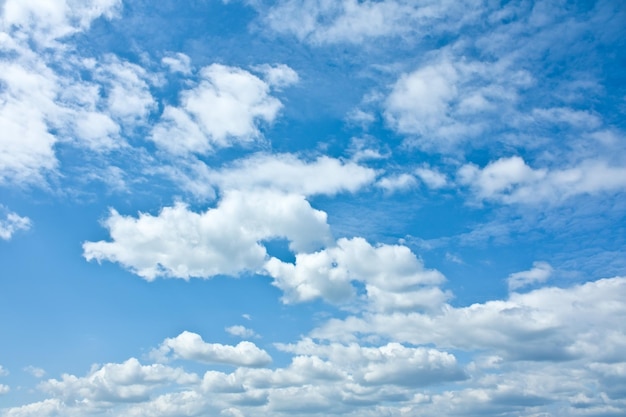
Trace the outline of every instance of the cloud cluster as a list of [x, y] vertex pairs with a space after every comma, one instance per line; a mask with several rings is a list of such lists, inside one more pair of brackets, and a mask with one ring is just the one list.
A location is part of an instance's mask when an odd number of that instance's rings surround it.
[[[279, 350], [293, 356], [287, 365], [268, 369], [269, 355], [247, 341], [233, 346], [205, 343], [199, 335], [189, 332], [165, 340], [151, 355], [156, 358], [230, 364], [236, 368], [231, 373], [209, 369], [201, 376], [161, 364], [143, 365], [136, 359], [96, 366], [84, 377], [69, 375], [43, 382], [39, 388], [51, 397], [41, 402], [4, 410], [4, 417], [70, 415], [97, 415], [105, 409], [132, 416], [199, 416], [208, 414], [237, 415], [323, 415], [334, 413], [351, 416], [420, 414], [425, 416], [478, 414], [482, 415], [555, 413], [559, 415], [613, 415], [625, 406], [623, 380], [626, 368], [624, 326], [626, 314], [622, 300], [626, 293], [626, 278], [617, 277], [590, 282], [568, 288], [545, 287], [524, 294], [512, 293], [507, 300], [494, 300], [466, 307], [448, 307], [438, 312], [377, 312], [351, 315], [343, 320], [331, 319], [297, 342], [275, 345]], [[462, 353], [463, 360], [449, 350]]]

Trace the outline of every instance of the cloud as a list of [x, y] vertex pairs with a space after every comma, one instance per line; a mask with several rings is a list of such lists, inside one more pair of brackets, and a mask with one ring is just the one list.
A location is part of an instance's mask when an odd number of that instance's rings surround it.
[[409, 174], [404, 173], [394, 176], [388, 176], [380, 179], [375, 185], [383, 189], [388, 192], [392, 192], [406, 190], [414, 187], [417, 183], [415, 177]]
[[280, 89], [295, 84], [299, 81], [299, 75], [291, 68], [284, 64], [273, 65], [264, 64], [252, 68], [262, 73], [267, 84], [275, 88]]
[[134, 402], [147, 400], [154, 389], [170, 384], [193, 384], [199, 382], [197, 375], [188, 373], [179, 368], [173, 368], [159, 364], [141, 365], [137, 359], [131, 358], [121, 364], [109, 363], [99, 367], [95, 367], [84, 377], [77, 377], [72, 375], [64, 374], [60, 380], [52, 379], [42, 382], [40, 386], [42, 390], [63, 399], [64, 403], [71, 403], [76, 400], [84, 399], [99, 402]]
[[[196, 86], [180, 93], [180, 107], [166, 105], [160, 120], [154, 128], [150, 137], [159, 147], [173, 154], [199, 153], [204, 154], [218, 148], [228, 147], [240, 143], [249, 143], [262, 137], [260, 124], [273, 122], [282, 106], [281, 102], [270, 94], [271, 85], [243, 69], [218, 64], [214, 64], [200, 69], [200, 81]], [[268, 77], [274, 82], [285, 84], [289, 79], [288, 66], [268, 69]]]
[[507, 279], [509, 290], [516, 290], [532, 284], [541, 283], [545, 282], [551, 275], [553, 270], [549, 264], [545, 262], [533, 262], [533, 268], [527, 271], [524, 271], [511, 274]]
[[375, 347], [363, 347], [355, 343], [344, 345], [338, 343], [318, 344], [308, 338], [302, 340], [295, 344], [279, 344], [278, 347], [282, 350], [300, 355], [316, 355], [314, 356], [296, 356], [294, 363], [299, 359], [313, 358], [321, 363], [320, 359], [328, 359], [328, 369], [341, 370], [345, 376], [341, 377], [368, 386], [373, 385], [377, 386], [394, 385], [412, 387], [431, 385], [447, 381], [461, 380], [467, 377], [458, 365], [454, 355], [434, 349], [419, 347], [408, 347], [398, 343], [390, 343]]
[[542, 202], [559, 203], [570, 197], [581, 194], [596, 194], [604, 192], [615, 192], [626, 188], [626, 168], [619, 166], [610, 166], [607, 162], [600, 160], [586, 160], [573, 167], [556, 169], [551, 170], [546, 168], [532, 169], [519, 155], [507, 158], [501, 158], [481, 168], [473, 164], [467, 164], [461, 167], [458, 172], [458, 179], [459, 183], [470, 187], [478, 199], [490, 200], [508, 204], [534, 204]]
[[437, 270], [425, 270], [421, 261], [406, 247], [399, 245], [384, 245], [372, 246], [364, 238], [342, 239], [337, 240], [336, 246], [327, 248], [314, 253], [296, 253], [295, 263], [287, 263], [272, 257], [265, 265], [268, 274], [275, 279], [274, 284], [284, 292], [283, 301], [290, 303], [308, 301], [318, 298], [322, 298], [333, 303], [346, 303], [356, 296], [356, 289], [351, 282], [359, 282], [365, 285], [366, 300], [372, 308], [384, 310], [405, 309], [425, 309], [436, 308], [449, 297], [435, 286], [446, 280]]
[[[0, 239], [6, 240], [10, 240], [16, 232], [21, 231], [25, 231], [30, 229], [32, 225], [32, 221], [27, 217], [20, 216], [17, 214], [8, 210], [4, 206], [0, 205], [0, 215], [5, 215], [3, 220], [0, 216]], [[2, 374], [1, 370], [2, 368], [0, 366], [0, 375]]]
[[240, 190], [269, 189], [274, 189], [285, 192], [301, 194], [307, 196], [319, 194], [332, 195], [342, 192], [355, 192], [373, 181], [376, 175], [376, 171], [352, 162], [344, 162], [338, 159], [325, 156], [321, 156], [313, 161], [307, 162], [291, 154], [257, 154], [250, 157], [236, 161], [233, 165], [207, 174], [209, 180], [223, 190], [236, 189]]
[[10, 387], [6, 385], [2, 384], [0, 384], [0, 396], [3, 395], [7, 394], [10, 390]]
[[626, 340], [615, 340], [613, 332], [623, 328], [622, 317], [626, 316], [626, 307], [619, 301], [626, 293], [626, 278], [617, 277], [590, 282], [564, 289], [551, 287], [542, 288], [522, 294], [512, 293], [507, 300], [497, 300], [456, 308], [447, 306], [432, 314], [412, 312], [394, 312], [390, 314], [366, 314], [362, 317], [351, 316], [343, 320], [332, 319], [311, 333], [312, 337], [333, 340], [353, 339], [358, 335], [375, 335], [403, 343], [422, 344], [431, 343], [440, 348], [449, 348], [490, 351], [509, 360], [552, 361], [572, 360], [576, 358], [584, 358], [588, 361], [595, 360], [613, 360], [622, 356], [618, 351]]
[[254, 343], [243, 341], [235, 346], [207, 343], [202, 340], [201, 336], [195, 333], [185, 331], [174, 338], [165, 339], [159, 347], [151, 353], [153, 357], [160, 358], [167, 358], [169, 354], [175, 358], [179, 358], [207, 363], [220, 363], [238, 366], [255, 367], [260, 367], [265, 366], [271, 363], [271, 358], [267, 352], [257, 347]]
[[282, 0], [265, 12], [264, 19], [273, 31], [294, 35], [299, 39], [316, 44], [324, 44], [345, 42], [352, 43], [361, 43], [373, 38], [399, 36], [410, 34], [418, 36], [449, 29], [452, 25], [443, 22], [455, 21], [459, 27], [467, 16], [477, 12], [481, 8], [472, 3], [473, 9], [463, 2], [427, 2], [418, 4], [404, 0], [364, 1], [344, 0], [334, 2], [310, 0]]
[[9, 371], [4, 368], [4, 367], [0, 365], [0, 377], [9, 375]]
[[407, 137], [406, 144], [430, 152], [459, 152], [459, 144], [476, 138], [485, 131], [503, 129], [519, 116], [516, 106], [520, 92], [531, 84], [532, 76], [523, 69], [512, 67], [510, 60], [503, 58], [495, 62], [473, 61], [462, 56], [453, 48], [439, 50], [427, 58], [425, 62], [413, 71], [400, 74], [382, 105], [384, 118], [388, 126], [398, 133]]
[[238, 275], [246, 271], [259, 272], [268, 254], [260, 241], [277, 237], [283, 237], [290, 241], [290, 249], [297, 251], [313, 249], [331, 240], [325, 212], [314, 210], [302, 196], [269, 191], [244, 192], [230, 191], [225, 193], [217, 207], [200, 213], [192, 212], [182, 203], [163, 208], [157, 216], [141, 213], [138, 217], [122, 216], [113, 209], [103, 225], [109, 230], [112, 241], [84, 242], [83, 247], [85, 259], [116, 262], [150, 282], [159, 276], [188, 279], [192, 277], [207, 278], [217, 275]]
[[171, 72], [176, 73], [181, 73], [184, 75], [191, 75], [191, 61], [190, 57], [185, 54], [179, 52], [162, 58], [161, 62], [168, 67]]
[[30, 35], [38, 43], [45, 47], [55, 46], [55, 41], [74, 33], [88, 29], [92, 21], [100, 17], [113, 18], [121, 10], [122, 0], [87, 0], [77, 4], [67, 0], [4, 0], [3, 5], [2, 21], [4, 28], [16, 30]]
[[258, 337], [258, 336], [253, 330], [241, 325], [234, 325], [225, 328], [226, 332], [227, 332], [232, 335], [235, 336], [242, 338], [249, 338]]
[[445, 175], [436, 170], [426, 167], [424, 167], [415, 169], [415, 173], [419, 178], [428, 188], [435, 189], [439, 189], [444, 187], [448, 185], [448, 181]]
[[31, 364], [23, 369], [26, 372], [37, 378], [43, 378], [46, 374], [45, 370], [41, 368], [32, 366]]

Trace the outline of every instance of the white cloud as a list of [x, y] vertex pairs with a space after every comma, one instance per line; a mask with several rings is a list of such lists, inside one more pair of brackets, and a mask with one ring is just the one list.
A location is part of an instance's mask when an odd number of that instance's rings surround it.
[[226, 332], [227, 332], [232, 335], [235, 336], [243, 338], [249, 338], [258, 337], [258, 336], [253, 330], [241, 325], [234, 325], [225, 328]]
[[171, 72], [178, 72], [184, 75], [191, 75], [191, 61], [190, 57], [185, 54], [181, 53], [177, 53], [170, 56], [163, 57], [161, 62], [168, 67]]
[[521, 294], [512, 292], [507, 300], [498, 300], [457, 308], [447, 306], [434, 315], [414, 312], [385, 314], [367, 314], [362, 317], [350, 316], [344, 320], [332, 319], [311, 333], [312, 337], [333, 340], [353, 339], [358, 336], [376, 335], [402, 343], [422, 344], [431, 343], [440, 348], [489, 351], [509, 360], [570, 360], [583, 357], [588, 361], [595, 360], [610, 361], [623, 356], [620, 350], [626, 342], [624, 338], [616, 338], [614, 333], [624, 331], [623, 317], [626, 317], [626, 306], [621, 301], [626, 294], [626, 278], [621, 277], [590, 282], [564, 289], [548, 287]]
[[376, 175], [375, 170], [357, 164], [353, 162], [344, 162], [338, 159], [322, 156], [311, 162], [304, 161], [291, 154], [259, 154], [238, 161], [232, 166], [207, 174], [209, 180], [223, 190], [233, 189], [244, 190], [251, 190], [260, 188], [271, 189], [300, 194], [308, 196], [318, 194], [332, 195], [344, 191], [355, 192], [373, 181]]
[[37, 378], [42, 378], [46, 375], [46, 371], [44, 369], [30, 365], [30, 366], [25, 367], [23, 370], [28, 373]]
[[163, 208], [157, 216], [141, 213], [138, 218], [122, 216], [113, 209], [104, 224], [109, 231], [112, 241], [87, 242], [83, 243], [84, 255], [87, 260], [106, 260], [118, 263], [147, 280], [152, 280], [159, 276], [188, 279], [192, 277], [208, 278], [220, 274], [237, 275], [245, 271], [259, 271], [267, 256], [262, 240], [280, 237], [288, 238], [291, 249], [297, 251], [314, 249], [330, 241], [330, 234], [325, 212], [314, 210], [302, 196], [269, 191], [244, 192], [230, 191], [225, 193], [218, 206], [201, 213], [192, 212], [184, 204]]
[[246, 341], [242, 341], [235, 346], [225, 345], [214, 343], [207, 343], [202, 340], [201, 336], [195, 333], [185, 331], [174, 338], [168, 338], [163, 341], [159, 348], [152, 352], [152, 356], [165, 359], [170, 355], [175, 358], [179, 358], [207, 363], [221, 363], [239, 366], [254, 367], [258, 367], [265, 366], [271, 363], [271, 358], [267, 352], [259, 348], [253, 343]]
[[601, 160], [590, 160], [584, 161], [573, 167], [556, 169], [532, 169], [521, 157], [516, 156], [508, 158], [502, 158], [488, 164], [484, 168], [480, 168], [473, 164], [467, 164], [461, 167], [458, 172], [458, 179], [461, 184], [469, 185], [478, 199], [494, 200], [507, 204], [530, 204], [544, 201], [558, 203], [572, 196], [582, 194], [597, 194], [603, 192], [614, 192], [626, 188], [626, 168], [619, 166], [611, 166]]
[[[528, 72], [511, 66], [510, 60], [504, 59], [492, 62], [470, 61], [462, 57], [456, 56], [457, 51], [445, 49], [440, 51], [415, 70], [400, 75], [383, 104], [383, 112], [387, 124], [397, 132], [408, 137], [407, 144], [429, 151], [440, 151], [451, 152], [458, 151], [458, 144], [476, 137], [487, 129], [502, 128], [504, 119], [505, 124], [519, 116], [515, 108], [520, 90], [526, 88], [532, 79]], [[498, 122], [490, 121], [497, 118]]]
[[402, 75], [395, 84], [385, 104], [385, 115], [389, 123], [401, 133], [408, 133], [426, 135], [446, 124], [453, 124], [449, 116], [451, 111], [450, 102], [458, 96], [457, 83], [459, 76], [458, 70], [446, 59], [440, 62], [425, 66], [409, 74]]
[[416, 32], [418, 36], [438, 30], [442, 27], [454, 26], [444, 22], [444, 18], [451, 18], [459, 27], [467, 16], [481, 9], [471, 2], [472, 8], [462, 2], [423, 2], [417, 3], [405, 0], [363, 1], [350, 0], [330, 1], [302, 0], [284, 0], [279, 2], [268, 11], [264, 17], [267, 23], [274, 31], [291, 34], [302, 40], [318, 44], [344, 42], [359, 43], [371, 38], [404, 35]]
[[404, 173], [399, 175], [383, 177], [375, 185], [381, 188], [388, 192], [392, 192], [406, 190], [414, 187], [417, 183], [415, 177], [409, 174]]
[[127, 123], [135, 123], [146, 119], [149, 113], [156, 107], [156, 103], [150, 92], [147, 79], [149, 78], [147, 71], [138, 65], [123, 61], [115, 56], [109, 56], [96, 67], [96, 78], [105, 85], [106, 104], [109, 115]]
[[551, 275], [553, 270], [551, 266], [546, 262], [533, 262], [533, 268], [527, 271], [523, 271], [511, 274], [507, 279], [509, 290], [516, 290], [532, 284], [541, 283], [545, 282]]
[[448, 182], [446, 176], [436, 170], [432, 169], [428, 167], [423, 167], [415, 170], [415, 173], [426, 186], [432, 189], [438, 189], [447, 186]]
[[9, 375], [9, 371], [4, 368], [4, 367], [0, 365], [0, 377]]
[[112, 18], [119, 12], [122, 0], [89, 0], [76, 3], [70, 0], [5, 0], [2, 5], [2, 30], [9, 31], [15, 28], [32, 36], [35, 41], [45, 47], [54, 46], [56, 40], [88, 28], [92, 21], [100, 17]]
[[284, 302], [300, 302], [321, 298], [334, 303], [347, 302], [355, 297], [356, 289], [351, 282], [360, 282], [365, 285], [366, 299], [374, 309], [387, 310], [414, 308], [421, 309], [437, 308], [449, 297], [435, 286], [442, 283], [446, 279], [437, 270], [425, 270], [422, 263], [407, 247], [399, 245], [384, 245], [372, 246], [362, 238], [340, 238], [335, 246], [313, 253], [297, 253], [295, 264], [283, 262], [275, 258], [270, 259], [264, 267], [275, 280], [274, 284], [284, 292], [283, 298]]
[[0, 395], [2, 395], [6, 394], [10, 391], [10, 387], [6, 385], [2, 384], [0, 384]]
[[[273, 122], [282, 106], [281, 102], [270, 94], [270, 84], [243, 69], [214, 64], [203, 68], [200, 72], [201, 80], [197, 86], [181, 93], [180, 99], [181, 107], [166, 106], [160, 121], [153, 130], [151, 138], [159, 147], [176, 154], [197, 153], [206, 153], [217, 147], [227, 147], [237, 143], [247, 143], [261, 138], [260, 124]], [[286, 68], [276, 67], [273, 73], [276, 82], [286, 82], [288, 77]]]
[[[4, 219], [0, 217], [0, 239], [6, 240], [10, 240], [15, 233], [19, 231], [23, 231], [31, 229], [32, 224], [31, 220], [27, 217], [21, 216], [13, 212], [9, 211], [4, 207], [0, 204], [0, 215], [4, 215]], [[0, 366], [0, 375], [2, 375], [2, 369]]]
[[197, 375], [188, 373], [180, 368], [172, 368], [161, 364], [141, 365], [137, 359], [132, 358], [122, 363], [109, 363], [99, 367], [94, 367], [86, 377], [77, 377], [73, 375], [63, 374], [60, 380], [52, 379], [42, 382], [40, 386], [43, 391], [53, 394], [69, 404], [76, 400], [85, 399], [98, 402], [134, 402], [147, 400], [154, 389], [169, 384], [176, 384], [180, 385], [195, 384], [200, 380]]
[[[11, 408], [5, 411], [3, 417], [48, 417], [64, 415], [69, 415], [63, 403], [58, 399], [45, 399], [47, 400], [32, 403], [18, 407]], [[74, 416], [77, 414], [72, 414], [70, 415]]]
[[[452, 354], [422, 347], [408, 347], [398, 343], [390, 343], [375, 347], [366, 347], [360, 346], [355, 343], [344, 345], [336, 343], [326, 344], [318, 344], [309, 339], [303, 339], [297, 343], [290, 345], [280, 344], [277, 346], [282, 350], [300, 355], [316, 355], [314, 356], [295, 356], [294, 365], [298, 359], [316, 362], [327, 367], [327, 373], [334, 378], [348, 379], [364, 385], [384, 386], [388, 384], [413, 387], [430, 385], [446, 381], [460, 380], [466, 377]], [[330, 362], [322, 362], [319, 358], [328, 359]], [[301, 369], [296, 369], [298, 375], [302, 373]]]
[[278, 64], [273, 66], [268, 64], [264, 64], [252, 68], [262, 73], [267, 84], [278, 89], [295, 84], [299, 81], [299, 75], [291, 68], [284, 64]]

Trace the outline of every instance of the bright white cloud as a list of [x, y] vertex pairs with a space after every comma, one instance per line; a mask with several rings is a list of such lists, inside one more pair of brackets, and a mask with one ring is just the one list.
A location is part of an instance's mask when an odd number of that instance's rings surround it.
[[329, 227], [326, 222], [326, 213], [313, 209], [303, 196], [269, 191], [246, 192], [230, 191], [225, 193], [218, 206], [201, 213], [192, 212], [183, 204], [163, 208], [157, 216], [141, 213], [137, 218], [121, 215], [113, 210], [104, 224], [109, 231], [112, 241], [87, 242], [83, 243], [84, 255], [87, 260], [106, 260], [119, 263], [145, 279], [152, 280], [159, 276], [188, 279], [192, 277], [208, 278], [220, 274], [237, 275], [246, 271], [257, 272], [263, 265], [268, 253], [260, 241], [277, 237], [289, 239], [292, 250], [297, 251], [314, 249], [330, 241]]
[[[237, 143], [251, 142], [261, 137], [260, 124], [273, 122], [282, 106], [281, 102], [270, 94], [270, 84], [243, 69], [217, 64], [213, 64], [203, 68], [200, 72], [201, 80], [197, 86], [181, 93], [180, 99], [181, 107], [166, 106], [160, 121], [153, 130], [151, 138], [158, 146], [174, 154], [198, 153], [203, 154], [219, 147], [227, 147]], [[273, 73], [276, 82], [285, 82], [288, 77], [286, 67], [276, 67]]]
[[[7, 210], [4, 206], [0, 205], [0, 228], [0, 239], [6, 240], [10, 240], [16, 232], [21, 231], [29, 230], [32, 225], [31, 221], [28, 217], [24, 217]], [[2, 369], [0, 366], [0, 375], [2, 375]]]
[[526, 286], [545, 282], [552, 274], [553, 270], [551, 266], [546, 262], [534, 262], [532, 269], [511, 274], [507, 279], [509, 290], [516, 290]]
[[66, 403], [70, 404], [76, 400], [85, 399], [98, 402], [134, 402], [147, 400], [154, 389], [169, 384], [194, 384], [200, 381], [197, 375], [188, 373], [180, 368], [172, 368], [161, 364], [141, 365], [137, 359], [132, 358], [122, 363], [109, 363], [99, 367], [94, 367], [87, 376], [81, 377], [65, 374], [59, 380], [51, 379], [41, 383], [41, 389], [62, 399]]
[[619, 351], [626, 341], [623, 337], [615, 338], [615, 332], [623, 331], [626, 306], [620, 301], [626, 294], [626, 278], [612, 278], [587, 283], [565, 289], [548, 287], [521, 294], [512, 293], [508, 300], [498, 300], [459, 308], [447, 307], [434, 314], [425, 314], [416, 312], [384, 314], [368, 314], [361, 317], [351, 316], [344, 320], [331, 319], [328, 323], [311, 333], [313, 337], [335, 340], [343, 340], [373, 334], [403, 343], [423, 344], [432, 343], [441, 348], [453, 348], [469, 350], [479, 349], [492, 351], [510, 360], [563, 360], [583, 357], [587, 360], [611, 360], [622, 355]]
[[337, 245], [314, 253], [297, 253], [295, 264], [287, 263], [272, 257], [265, 265], [267, 272], [275, 279], [274, 284], [284, 292], [283, 298], [284, 302], [300, 302], [321, 298], [334, 303], [342, 303], [353, 299], [357, 293], [352, 281], [365, 284], [366, 300], [375, 309], [388, 310], [412, 308], [417, 309], [426, 309], [437, 308], [448, 296], [435, 286], [441, 284], [445, 279], [442, 274], [435, 270], [425, 270], [421, 262], [407, 247], [399, 245], [384, 245], [372, 246], [362, 238], [347, 239], [342, 238], [337, 241]]
[[242, 338], [249, 338], [258, 337], [258, 336], [253, 330], [241, 325], [234, 325], [225, 328], [226, 332], [234, 336], [236, 336]]
[[247, 341], [243, 341], [234, 346], [214, 343], [207, 343], [202, 340], [201, 336], [195, 333], [185, 331], [174, 338], [168, 338], [163, 341], [159, 348], [153, 351], [151, 355], [156, 358], [163, 359], [167, 359], [170, 355], [174, 358], [179, 358], [207, 363], [220, 363], [238, 366], [255, 367], [260, 367], [265, 366], [271, 363], [271, 358], [267, 352], [259, 348], [253, 343]]
[[530, 204], [544, 201], [558, 203], [572, 196], [583, 194], [595, 194], [622, 190], [626, 188], [626, 168], [619, 166], [610, 166], [605, 161], [597, 160], [584, 161], [573, 167], [549, 170], [545, 168], [532, 169], [521, 157], [516, 156], [508, 158], [502, 158], [488, 164], [485, 168], [480, 168], [473, 164], [467, 164], [460, 168], [458, 174], [458, 179], [461, 184], [469, 185], [479, 199], [500, 201], [506, 204]]

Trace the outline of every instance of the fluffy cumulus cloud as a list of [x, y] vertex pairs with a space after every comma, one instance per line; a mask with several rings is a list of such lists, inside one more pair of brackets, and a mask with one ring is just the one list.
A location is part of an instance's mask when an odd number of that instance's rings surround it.
[[226, 147], [236, 143], [245, 143], [261, 138], [260, 124], [273, 122], [282, 106], [281, 102], [270, 94], [271, 85], [286, 85], [296, 80], [297, 74], [284, 65], [276, 67], [263, 67], [269, 81], [263, 81], [251, 73], [240, 68], [217, 64], [213, 64], [200, 70], [200, 82], [193, 88], [185, 91], [181, 94], [179, 107], [169, 105], [165, 107], [159, 123], [154, 127], [151, 138], [158, 146], [173, 154], [205, 153], [217, 148]]
[[[10, 240], [16, 232], [30, 229], [32, 222], [28, 217], [21, 216], [14, 212], [8, 210], [4, 206], [0, 205], [0, 239], [6, 240]], [[2, 375], [2, 369], [0, 366], [0, 375]]]
[[437, 308], [448, 296], [438, 287], [445, 279], [441, 273], [435, 270], [424, 269], [423, 264], [406, 246], [396, 245], [386, 245], [372, 246], [364, 238], [340, 238], [336, 245], [314, 253], [297, 253], [295, 263], [284, 262], [276, 258], [272, 258], [265, 264], [265, 269], [275, 279], [274, 284], [284, 292], [283, 300], [287, 302], [299, 302], [321, 298], [334, 303], [342, 303], [353, 299], [357, 294], [357, 289], [352, 282], [359, 282], [365, 286], [365, 299], [374, 309], [426, 309]]
[[[4, 416], [97, 415], [107, 409], [129, 416], [232, 415], [319, 415], [333, 413], [352, 416], [400, 415], [498, 415], [511, 412], [527, 415], [545, 412], [561, 415], [614, 415], [623, 409], [624, 376], [626, 367], [625, 308], [619, 301], [626, 295], [626, 278], [610, 278], [565, 288], [547, 287], [523, 294], [514, 293], [506, 300], [494, 300], [466, 307], [447, 307], [437, 312], [421, 313], [397, 311], [349, 314], [345, 320], [331, 319], [307, 336], [294, 343], [275, 345], [284, 354], [293, 356], [286, 366], [267, 368], [269, 355], [252, 344], [231, 346], [207, 343], [197, 334], [186, 332], [166, 340], [149, 355], [156, 359], [182, 359], [211, 363], [225, 363], [235, 367], [230, 373], [209, 369], [201, 376], [161, 364], [142, 365], [136, 359], [94, 367], [85, 377], [67, 375], [43, 382], [39, 388], [51, 398], [39, 402], [4, 410]], [[464, 361], [445, 349], [463, 353]]]
[[167, 384], [191, 384], [198, 381], [197, 375], [188, 373], [180, 368], [172, 368], [161, 364], [143, 365], [134, 357], [122, 363], [111, 363], [92, 369], [86, 377], [76, 377], [72, 375], [64, 374], [60, 380], [52, 379], [45, 381], [41, 384], [42, 390], [62, 398], [65, 403], [86, 399], [98, 402], [135, 402], [147, 399], [151, 390]]
[[267, 252], [260, 241], [278, 237], [287, 238], [293, 251], [310, 250], [329, 242], [330, 233], [324, 212], [313, 209], [302, 196], [271, 191], [242, 192], [229, 190], [223, 197], [217, 207], [200, 213], [193, 212], [183, 204], [163, 208], [157, 216], [143, 213], [137, 217], [123, 216], [113, 210], [104, 224], [109, 231], [112, 241], [87, 242], [83, 243], [84, 255], [87, 260], [107, 260], [119, 263], [145, 279], [152, 280], [159, 276], [181, 278], [199, 277], [207, 278], [220, 274], [237, 275], [246, 271], [258, 272], [266, 260]]
[[241, 342], [235, 346], [207, 343], [203, 341], [200, 335], [186, 331], [176, 337], [164, 340], [160, 347], [152, 352], [152, 356], [158, 358], [167, 358], [168, 356], [207, 363], [221, 363], [242, 366], [256, 367], [268, 365], [272, 360], [268, 353], [258, 347], [253, 343], [246, 341]]
[[507, 300], [497, 300], [456, 308], [448, 306], [435, 314], [395, 312], [391, 314], [366, 314], [360, 317], [353, 316], [343, 320], [333, 319], [313, 332], [312, 336], [333, 340], [349, 339], [361, 335], [382, 335], [398, 342], [418, 344], [432, 343], [439, 347], [469, 350], [488, 349], [509, 359], [532, 360], [570, 360], [576, 358], [585, 358], [589, 360], [612, 360], [624, 342], [624, 338], [613, 339], [623, 326], [621, 319], [626, 313], [626, 309], [619, 301], [626, 290], [626, 278], [612, 278], [582, 284], [566, 289], [546, 287], [525, 293], [512, 293]]
[[557, 203], [576, 195], [620, 191], [626, 189], [626, 169], [621, 166], [614, 166], [602, 160], [585, 160], [574, 166], [563, 168], [550, 169], [546, 168], [532, 168], [519, 156], [497, 159], [482, 168], [472, 164], [467, 164], [461, 167], [458, 172], [458, 179], [461, 184], [469, 186], [478, 199], [497, 201], [507, 204], [530, 204], [544, 201]]

